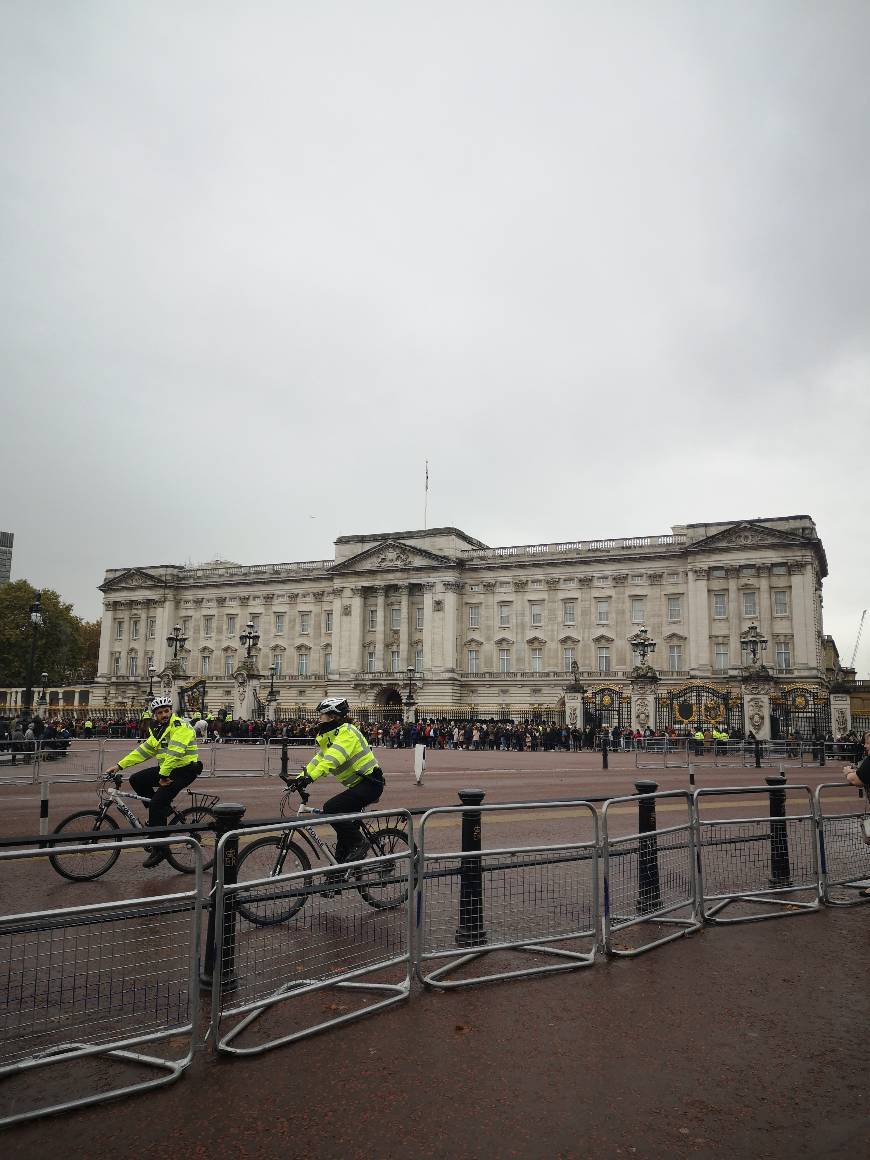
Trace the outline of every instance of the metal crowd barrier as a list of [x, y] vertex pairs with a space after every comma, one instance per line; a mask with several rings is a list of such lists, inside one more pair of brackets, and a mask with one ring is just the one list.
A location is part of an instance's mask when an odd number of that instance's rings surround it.
[[[636, 782], [638, 796], [609, 799], [602, 808], [602, 854], [604, 885], [604, 901], [602, 919], [603, 946], [606, 953], [620, 957], [632, 957], [693, 932], [702, 926], [697, 905], [698, 896], [694, 836], [694, 814], [691, 794], [687, 791], [657, 792], [656, 782]], [[612, 813], [625, 808], [628, 803], [638, 806], [637, 830], [624, 835], [614, 835]], [[658, 827], [656, 817], [656, 807], [680, 814], [673, 824]], [[616, 941], [615, 936], [631, 939], [632, 945]]]
[[[578, 968], [594, 964], [598, 930], [599, 894], [598, 869], [599, 836], [597, 811], [587, 801], [549, 802], [482, 806], [483, 791], [460, 791], [463, 806], [435, 808], [424, 813], [419, 826], [419, 878], [417, 908], [416, 973], [423, 984], [444, 989]], [[537, 842], [482, 844], [483, 818], [489, 828], [510, 823], [520, 812], [538, 811], [545, 840]], [[527, 953], [554, 961], [523, 968], [507, 963], [504, 969], [447, 981], [446, 976], [462, 967], [482, 965], [480, 961], [496, 952]], [[432, 830], [448, 827], [448, 850], [436, 850]], [[557, 821], [568, 821], [568, 835], [560, 840], [552, 832]], [[579, 943], [589, 943], [581, 951], [570, 945]], [[446, 960], [442, 966], [431, 969], [432, 962]], [[461, 843], [457, 841], [461, 823]]]
[[[783, 776], [766, 777], [767, 787], [735, 787], [695, 790], [694, 797], [700, 914], [706, 922], [735, 923], [789, 915], [818, 909], [821, 897], [816, 823], [811, 789], [806, 786], [787, 786]], [[739, 795], [756, 800], [763, 794], [769, 797], [768, 813], [750, 818], [710, 818], [705, 815], [704, 803]], [[727, 918], [718, 917], [724, 909], [738, 903], [752, 907], [760, 905], [764, 910]], [[806, 813], [788, 815], [788, 804], [795, 799], [806, 802]], [[811, 901], [779, 896], [810, 892]]]
[[[330, 865], [308, 866], [307, 846], [299, 831], [319, 832], [337, 818], [313, 817], [278, 825], [232, 830], [218, 844], [214, 897], [215, 949], [211, 975], [212, 996], [211, 1031], [218, 1052], [250, 1056], [372, 1014], [409, 998], [412, 968], [414, 868], [411, 814], [405, 809], [352, 815], [379, 832], [405, 831], [408, 845], [353, 865], [347, 881], [330, 883]], [[296, 1021], [293, 1029], [240, 1047], [236, 1038], [255, 1026], [262, 1014], [281, 1005], [283, 1017]], [[265, 839], [274, 840], [253, 861], [253, 876], [236, 881], [239, 848]], [[282, 837], [295, 837], [303, 852], [302, 860], [290, 853], [280, 874], [270, 877]], [[350, 1011], [345, 998], [355, 991], [363, 996], [365, 1004]], [[230, 1029], [225, 1029], [226, 1021], [242, 1016]]]
[[[0, 1126], [157, 1087], [176, 1080], [191, 1062], [198, 1037], [200, 903], [202, 895], [202, 866], [198, 843], [187, 838], [196, 870], [191, 890], [165, 895], [0, 916]], [[24, 860], [43, 861], [57, 851], [29, 849], [0, 852], [0, 874]], [[178, 838], [119, 842], [119, 849], [140, 851], [181, 842]], [[139, 1049], [169, 1040], [176, 1049], [178, 1037], [186, 1040], [186, 1052], [179, 1058], [176, 1050]], [[65, 854], [92, 854], [93, 845], [66, 844]], [[104, 1063], [118, 1064], [118, 1074], [107, 1078]]]
[[826, 783], [817, 787], [814, 795], [819, 832], [821, 895], [828, 905], [849, 906], [870, 901], [867, 896], [856, 896], [856, 891], [870, 887], [870, 846], [864, 842], [861, 826], [864, 813], [864, 802], [859, 795], [852, 806], [844, 802], [846, 809], [830, 813], [831, 795], [825, 791], [844, 788], [842, 783]]

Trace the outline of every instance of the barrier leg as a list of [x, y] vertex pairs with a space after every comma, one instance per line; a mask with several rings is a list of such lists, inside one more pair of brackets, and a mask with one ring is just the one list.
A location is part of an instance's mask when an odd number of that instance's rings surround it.
[[784, 886], [791, 886], [791, 876], [786, 817], [786, 795], [784, 789], [786, 778], [781, 772], [779, 775], [766, 777], [765, 782], [769, 786], [770, 814], [771, 822], [770, 827], [771, 885]]
[[761, 746], [760, 741], [756, 738], [754, 742], [754, 752], [755, 768], [761, 768]]
[[[483, 925], [483, 890], [480, 852], [481, 846], [481, 812], [472, 808], [466, 808], [462, 816], [462, 851], [477, 851], [476, 856], [463, 857], [460, 866], [460, 902], [459, 925], [455, 934], [456, 945], [465, 947], [478, 946], [487, 943], [487, 933]], [[479, 806], [485, 797], [484, 791], [469, 789], [459, 791], [458, 796], [465, 807]]]
[[287, 739], [285, 737], [282, 741], [281, 750], [281, 777], [285, 779], [288, 775], [289, 767], [288, 742]]
[[602, 768], [606, 770], [609, 768], [608, 761], [608, 743], [605, 737], [602, 742]]
[[[235, 948], [236, 906], [235, 893], [224, 896], [223, 920], [221, 924], [220, 952], [221, 990], [226, 991], [234, 990], [238, 984], [235, 974]], [[217, 884], [219, 880], [219, 859], [214, 857], [210, 910], [203, 967], [200, 980], [203, 987], [212, 988], [215, 964], [217, 957], [217, 920], [216, 910]], [[214, 807], [216, 849], [225, 834], [238, 828], [245, 813], [245, 806], [234, 803], [220, 803]], [[228, 840], [223, 847], [223, 886], [235, 884], [237, 880], [238, 840], [235, 836]]]
[[[661, 903], [657, 837], [654, 832], [656, 828], [656, 811], [654, 798], [642, 796], [638, 802], [638, 831], [641, 835], [639, 842], [638, 883], [638, 895], [637, 904], [640, 914], [658, 909]], [[634, 783], [637, 795], [652, 795], [658, 790], [658, 783], [651, 781], [638, 781]]]
[[[47, 781], [42, 781], [40, 791], [40, 815], [39, 832], [41, 836], [45, 837], [48, 833], [49, 799], [50, 793], [50, 783]], [[40, 848], [44, 848], [46, 843], [40, 843]]]

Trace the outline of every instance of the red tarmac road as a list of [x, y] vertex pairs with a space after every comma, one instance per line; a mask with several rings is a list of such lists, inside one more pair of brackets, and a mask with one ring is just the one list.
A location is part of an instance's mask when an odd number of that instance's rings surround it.
[[[246, 1060], [217, 1060], [203, 1051], [185, 1077], [168, 1089], [6, 1130], [2, 1143], [7, 1160], [54, 1153], [66, 1158], [301, 1157], [372, 1160], [412, 1157], [465, 1160], [607, 1157], [855, 1157], [870, 1153], [867, 1107], [868, 909], [859, 907], [702, 931], [631, 961], [600, 961], [592, 968], [536, 980], [520, 980], [443, 994], [414, 986], [412, 1001], [342, 1028]], [[687, 787], [686, 770], [635, 770], [633, 755], [616, 755], [604, 774], [599, 754], [430, 753], [424, 787], [412, 785], [409, 751], [380, 752], [388, 780], [382, 808], [454, 803], [457, 789], [471, 784], [487, 791], [486, 801], [575, 799], [590, 794], [631, 794], [635, 778], [654, 778], [662, 789]], [[278, 794], [275, 782], [239, 778], [210, 782], [224, 800], [243, 800], [250, 816], [275, 816]], [[37, 830], [38, 793], [33, 787], [0, 787], [3, 834]], [[68, 885], [28, 867], [13, 888], [50, 906], [70, 905]], [[136, 866], [118, 866], [96, 888], [94, 901], [108, 890], [147, 894], [161, 887]], [[95, 800], [95, 785], [54, 787], [51, 823]], [[770, 770], [706, 770], [697, 774], [698, 785], [757, 785]], [[790, 784], [841, 780], [838, 765], [822, 770], [788, 770]], [[327, 1018], [331, 999], [318, 993], [309, 1000], [318, 1017]], [[855, 794], [845, 789], [834, 794], [852, 809]], [[537, 833], [542, 819], [533, 814], [528, 828]]]

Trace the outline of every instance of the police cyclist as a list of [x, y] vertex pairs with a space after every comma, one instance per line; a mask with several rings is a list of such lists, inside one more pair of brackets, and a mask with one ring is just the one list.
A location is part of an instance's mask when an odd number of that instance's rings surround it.
[[[335, 775], [343, 790], [327, 800], [322, 807], [325, 814], [342, 814], [359, 813], [365, 806], [378, 802], [384, 790], [384, 776], [365, 737], [358, 727], [348, 720], [350, 709], [347, 699], [330, 697], [321, 701], [317, 707], [318, 721], [316, 737], [319, 750], [300, 775], [288, 783], [291, 787], [300, 788], [327, 774]], [[364, 855], [367, 845], [356, 821], [332, 823], [337, 839], [335, 855], [337, 862], [355, 861]]]
[[[107, 776], [155, 757], [158, 764], [138, 771], [129, 777], [131, 788], [141, 796], [150, 798], [148, 825], [154, 828], [165, 825], [169, 815], [171, 801], [184, 788], [190, 785], [204, 768], [199, 760], [195, 733], [190, 724], [172, 712], [172, 698], [158, 695], [150, 704], [151, 716], [147, 735], [134, 750], [106, 771]], [[142, 863], [145, 868], [154, 868], [165, 858], [164, 848], [155, 848]]]

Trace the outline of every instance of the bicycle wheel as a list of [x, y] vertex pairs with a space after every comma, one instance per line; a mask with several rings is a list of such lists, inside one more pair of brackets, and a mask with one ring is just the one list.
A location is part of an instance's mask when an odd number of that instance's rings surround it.
[[[176, 813], [170, 820], [170, 826], [183, 830], [189, 825], [214, 824], [215, 816], [211, 809], [200, 806], [195, 806]], [[167, 861], [177, 870], [184, 873], [193, 873], [195, 869], [195, 857], [193, 849], [187, 843], [166, 848]], [[213, 831], [189, 835], [197, 841], [201, 850], [203, 871], [210, 869], [214, 860], [215, 836]]]
[[[100, 839], [93, 839], [94, 850], [68, 854], [54, 853], [48, 857], [54, 870], [63, 877], [71, 881], [92, 881], [104, 874], [114, 865], [121, 853], [115, 843]], [[84, 844], [88, 835], [100, 830], [107, 831], [118, 830], [118, 824], [112, 817], [97, 810], [84, 810], [73, 813], [61, 822], [54, 830], [55, 834], [81, 833]]]
[[[403, 859], [390, 863], [385, 863], [369, 868], [362, 866], [354, 872], [355, 884], [365, 902], [377, 909], [394, 909], [406, 902], [408, 897], [408, 870]], [[398, 827], [385, 827], [369, 832], [369, 847], [372, 857], [387, 857], [407, 854], [410, 849], [406, 832]]]
[[[306, 884], [298, 881], [290, 882], [279, 880], [274, 886], [267, 884], [237, 893], [237, 913], [254, 925], [266, 926], [288, 921], [301, 909], [307, 899]], [[310, 861], [305, 851], [294, 842], [290, 842], [282, 867], [278, 867], [282, 839], [275, 837], [264, 837], [240, 848], [236, 880], [240, 883], [289, 874], [310, 869]]]

